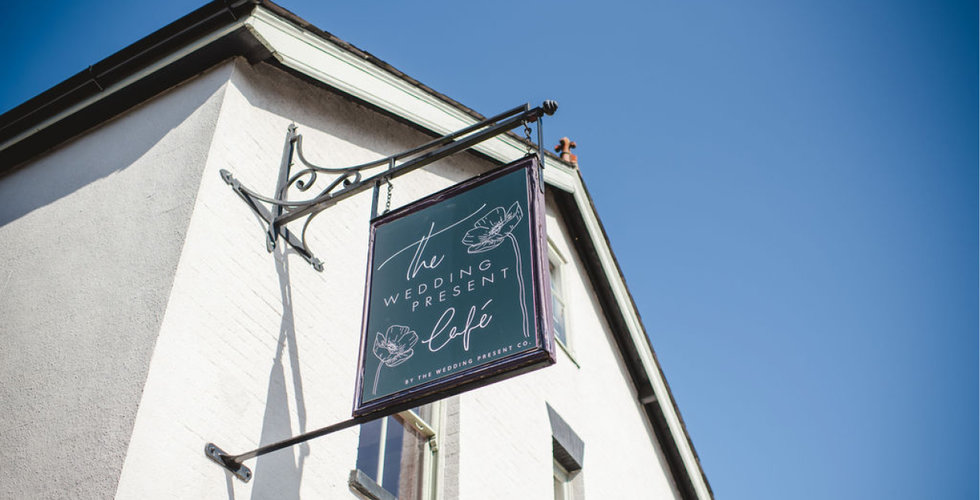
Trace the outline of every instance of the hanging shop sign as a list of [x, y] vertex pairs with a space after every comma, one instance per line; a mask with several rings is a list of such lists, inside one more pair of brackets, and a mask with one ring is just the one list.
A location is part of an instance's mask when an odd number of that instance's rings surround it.
[[353, 415], [357, 416], [436, 400], [556, 362], [551, 322], [543, 196], [536, 158], [528, 157], [430, 196], [372, 220], [366, 290]]

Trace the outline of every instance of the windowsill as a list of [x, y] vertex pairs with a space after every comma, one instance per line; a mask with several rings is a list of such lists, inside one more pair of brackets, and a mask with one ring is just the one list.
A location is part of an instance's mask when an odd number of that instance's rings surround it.
[[572, 350], [565, 345], [559, 338], [555, 338], [555, 342], [568, 357], [577, 368], [581, 368], [581, 367], [574, 354]]
[[365, 473], [356, 469], [351, 471], [348, 483], [351, 488], [365, 497], [371, 500], [397, 500], [397, 498], [379, 485]]

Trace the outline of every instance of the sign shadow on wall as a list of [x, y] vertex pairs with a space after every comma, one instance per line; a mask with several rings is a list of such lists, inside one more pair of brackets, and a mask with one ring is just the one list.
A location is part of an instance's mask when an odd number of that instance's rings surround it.
[[[275, 260], [283, 306], [280, 330], [275, 355], [269, 377], [265, 411], [259, 446], [290, 438], [295, 435], [307, 432], [307, 419], [298, 348], [295, 330], [288, 257], [295, 252], [276, 249]], [[291, 448], [260, 456], [255, 465], [256, 472], [251, 497], [255, 500], [273, 498], [286, 500], [300, 498], [299, 490], [306, 459], [310, 453], [309, 443], [301, 443], [297, 449]], [[298, 429], [292, 429], [289, 396], [286, 384], [292, 384]]]

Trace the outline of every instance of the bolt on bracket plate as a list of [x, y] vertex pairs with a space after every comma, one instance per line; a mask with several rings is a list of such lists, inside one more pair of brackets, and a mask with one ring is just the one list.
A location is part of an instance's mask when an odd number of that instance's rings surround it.
[[231, 461], [229, 455], [212, 443], [208, 443], [205, 447], [205, 455], [213, 461], [231, 472], [240, 480], [247, 483], [252, 477], [252, 472], [248, 467], [243, 464]]

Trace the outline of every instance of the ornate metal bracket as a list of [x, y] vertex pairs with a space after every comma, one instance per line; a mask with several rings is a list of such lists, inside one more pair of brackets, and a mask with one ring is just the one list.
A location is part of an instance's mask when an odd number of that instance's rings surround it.
[[[323, 210], [343, 199], [372, 187], [376, 190], [371, 212], [375, 215], [377, 204], [377, 191], [381, 184], [421, 167], [461, 151], [526, 123], [537, 122], [537, 150], [540, 165], [544, 165], [543, 148], [542, 115], [553, 115], [559, 105], [554, 101], [546, 101], [540, 106], [531, 109], [529, 104], [522, 105], [409, 150], [374, 161], [346, 168], [329, 168], [313, 165], [303, 155], [302, 138], [294, 124], [289, 127], [276, 188], [273, 197], [264, 196], [244, 186], [227, 170], [221, 169], [221, 177], [267, 225], [266, 237], [267, 249], [270, 253], [277, 247], [280, 237], [308, 261], [319, 271], [323, 271], [323, 263], [313, 255], [307, 243], [306, 234], [311, 221]], [[315, 197], [300, 201], [290, 201], [286, 194], [292, 189], [305, 192], [311, 189], [321, 176], [331, 178]], [[288, 223], [305, 218], [298, 236], [285, 227]], [[303, 168], [294, 173], [290, 172], [296, 158]], [[372, 169], [381, 170], [365, 178], [366, 171]]]

